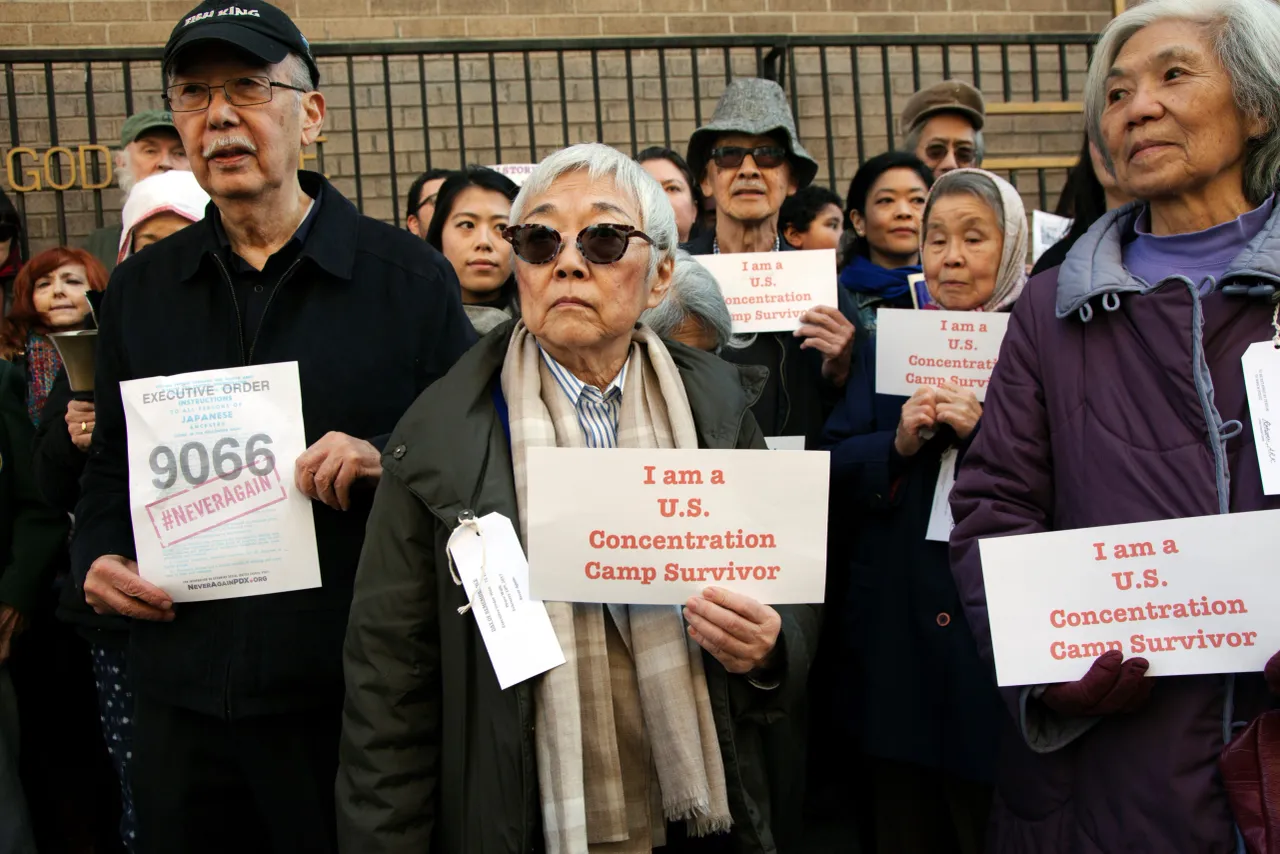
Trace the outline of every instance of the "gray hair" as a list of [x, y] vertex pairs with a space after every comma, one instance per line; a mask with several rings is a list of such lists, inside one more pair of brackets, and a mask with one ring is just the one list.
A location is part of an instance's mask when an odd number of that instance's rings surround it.
[[[912, 153], [916, 153], [925, 127], [928, 122], [928, 118], [908, 132], [904, 140], [902, 150]], [[974, 145], [975, 161], [974, 166], [980, 167], [985, 157], [985, 138], [982, 130], [975, 129]], [[962, 116], [964, 114], [954, 113]]]
[[1280, 169], [1280, 41], [1280, 8], [1271, 0], [1148, 0], [1113, 19], [1103, 32], [1090, 65], [1085, 92], [1085, 117], [1089, 136], [1099, 148], [1108, 169], [1114, 174], [1114, 164], [1101, 136], [1101, 119], [1105, 108], [1108, 74], [1127, 41], [1148, 25], [1165, 20], [1184, 20], [1206, 26], [1211, 47], [1228, 76], [1236, 102], [1247, 116], [1259, 118], [1267, 125], [1264, 134], [1250, 142], [1245, 164], [1244, 193], [1251, 203], [1260, 204], [1273, 192]]
[[964, 194], [974, 196], [988, 206], [994, 212], [996, 221], [1003, 232], [1005, 225], [1005, 213], [1000, 191], [995, 182], [985, 175], [975, 171], [966, 170], [946, 173], [935, 181], [927, 201], [922, 220], [927, 223], [929, 214], [936, 201], [941, 198]]
[[671, 338], [674, 332], [688, 319], [692, 318], [715, 336], [715, 353], [731, 340], [732, 332], [732, 319], [720, 287], [712, 274], [688, 252], [681, 249], [676, 254], [672, 280], [668, 292], [658, 305], [643, 312], [639, 319], [661, 338]]
[[650, 281], [662, 261], [675, 258], [678, 236], [674, 211], [661, 185], [627, 155], [601, 143], [582, 143], [556, 151], [541, 161], [525, 181], [511, 206], [510, 223], [519, 225], [530, 201], [547, 192], [560, 177], [574, 172], [585, 171], [591, 180], [609, 178], [620, 193], [637, 203], [640, 211], [640, 227], [653, 241], [648, 274]]

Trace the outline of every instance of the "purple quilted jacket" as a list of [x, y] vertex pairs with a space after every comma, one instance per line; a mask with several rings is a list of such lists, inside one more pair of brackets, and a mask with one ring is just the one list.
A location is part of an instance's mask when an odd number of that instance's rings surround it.
[[[1217, 288], [1231, 283], [1280, 284], [1280, 213], [1274, 215], [1216, 285], [1174, 276], [1152, 285], [1131, 276], [1121, 264], [1121, 236], [1130, 234], [1137, 209], [1133, 206], [1106, 215], [1073, 248], [1062, 266], [1033, 278], [1014, 310], [976, 438], [953, 491], [952, 569], [970, 625], [989, 664], [991, 647], [978, 540], [990, 537], [1280, 507], [1280, 497], [1263, 495], [1242, 374], [1241, 355], [1251, 343], [1271, 339], [1272, 306], [1264, 299], [1225, 295]], [[1147, 704], [1135, 714], [1088, 719], [1063, 718], [1032, 697], [1030, 687], [1003, 691], [1016, 724], [1002, 748], [988, 850], [1013, 854], [1216, 854], [1236, 851], [1236, 832], [1215, 763], [1226, 736], [1271, 703], [1260, 674], [1160, 678]]]

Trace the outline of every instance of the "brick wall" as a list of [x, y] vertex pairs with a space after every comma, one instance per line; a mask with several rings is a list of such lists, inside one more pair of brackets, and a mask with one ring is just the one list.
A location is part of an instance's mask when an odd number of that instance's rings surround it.
[[[984, 33], [1097, 31], [1109, 18], [1110, 0], [280, 0], [279, 5], [293, 16], [312, 41], [480, 38], [515, 38], [608, 35], [829, 33]], [[192, 0], [0, 0], [0, 46], [150, 45], [163, 43], [176, 21], [197, 3]]]
[[[568, 143], [598, 139], [628, 151], [666, 142], [682, 151], [692, 130], [710, 115], [727, 77], [754, 75], [771, 42], [766, 34], [755, 47], [649, 50], [579, 50], [322, 59], [322, 87], [330, 104], [323, 145], [309, 153], [347, 196], [361, 200], [364, 212], [393, 223], [402, 215], [402, 196], [415, 175], [429, 166], [455, 167], [461, 163], [530, 162]], [[719, 21], [717, 33], [769, 26], [769, 32], [824, 26], [827, 32], [962, 29], [985, 27], [1076, 29], [1103, 24], [1106, 0], [1015, 0], [1018, 7], [1045, 11], [1008, 13], [1008, 0], [663, 0], [348, 0], [291, 0], [304, 28], [315, 41], [367, 38], [516, 35], [491, 29], [519, 21], [518, 33], [548, 36], [551, 25], [612, 33], [614, 15], [633, 20], [631, 32], [674, 31], [695, 21]], [[926, 85], [944, 76], [943, 47], [856, 47], [841, 47], [794, 49], [793, 95], [802, 138], [822, 166], [818, 179], [843, 193], [860, 160], [889, 147], [889, 125], [918, 83]], [[16, 143], [43, 154], [54, 142], [66, 146], [117, 140], [129, 90], [135, 110], [159, 106], [160, 75], [154, 63], [134, 62], [127, 83], [121, 62], [94, 62], [91, 92], [83, 64], [13, 65], [13, 93], [0, 75], [0, 165]], [[35, 11], [36, 2], [0, 0], [0, 35], [13, 26], [41, 44], [57, 41], [57, 33], [77, 33], [77, 44], [162, 42], [172, 21], [190, 6], [188, 0], [82, 0], [39, 3], [44, 23], [12, 23], [16, 10]], [[1045, 100], [1079, 97], [1087, 57], [1082, 45], [1035, 47], [1020, 46], [977, 50], [979, 83], [990, 100], [1032, 100], [1034, 64]], [[58, 243], [61, 225], [72, 240], [93, 230], [99, 205], [108, 219], [120, 208], [119, 191], [45, 190], [20, 194], [34, 250]], [[988, 155], [1069, 154], [1078, 150], [1082, 126], [1079, 115], [993, 117], [988, 124]], [[1029, 205], [1053, 206], [1064, 174], [1051, 171], [1016, 175]], [[975, 52], [967, 45], [949, 48], [945, 63], [955, 77], [973, 80]], [[47, 170], [36, 164], [42, 182], [68, 182], [70, 163], [59, 155]], [[14, 161], [15, 179], [29, 182], [33, 164], [25, 153]], [[551, 6], [599, 10], [601, 14], [548, 15]], [[481, 17], [452, 14], [452, 8], [510, 10]], [[11, 102], [17, 111], [17, 138], [8, 133]], [[985, 11], [944, 13], [947, 3]], [[52, 78], [54, 121], [49, 121], [48, 77]]]

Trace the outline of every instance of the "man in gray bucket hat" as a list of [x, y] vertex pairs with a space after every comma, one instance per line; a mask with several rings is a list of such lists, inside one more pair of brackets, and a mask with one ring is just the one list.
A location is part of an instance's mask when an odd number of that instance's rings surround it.
[[[801, 144], [786, 95], [777, 82], [749, 77], [733, 81], [724, 92], [709, 123], [695, 131], [690, 140], [687, 160], [705, 194], [715, 198], [717, 213], [715, 231], [702, 234], [685, 247], [694, 255], [705, 254], [786, 251], [793, 249], [778, 237], [778, 213], [785, 198], [813, 181], [819, 165]], [[849, 374], [854, 333], [853, 308], [844, 289], [837, 289], [841, 307], [817, 306], [802, 315], [800, 328], [794, 333], [762, 333], [745, 340], [735, 339], [720, 355], [733, 363], [765, 366], [770, 377], [752, 410], [766, 436], [805, 436], [808, 448], [816, 448], [826, 417], [838, 399]]]

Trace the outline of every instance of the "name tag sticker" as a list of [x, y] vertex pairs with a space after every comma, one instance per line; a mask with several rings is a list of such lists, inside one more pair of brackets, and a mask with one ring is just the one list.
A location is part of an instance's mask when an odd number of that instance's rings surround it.
[[1241, 359], [1255, 444], [1265, 495], [1280, 495], [1280, 351], [1271, 340], [1252, 344]]
[[502, 689], [510, 687], [565, 663], [565, 658], [543, 603], [530, 597], [527, 560], [510, 520], [500, 513], [492, 513], [469, 524], [464, 524], [455, 529], [448, 546]]

